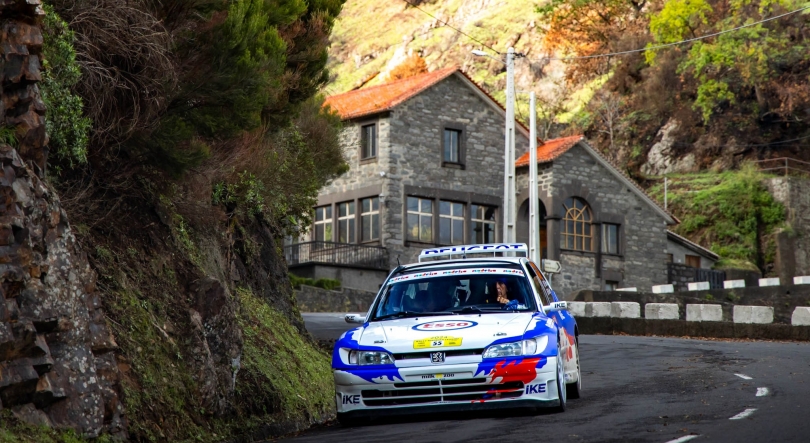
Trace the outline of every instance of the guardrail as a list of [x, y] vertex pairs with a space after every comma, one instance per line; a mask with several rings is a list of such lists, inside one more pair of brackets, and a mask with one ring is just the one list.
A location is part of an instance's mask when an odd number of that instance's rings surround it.
[[810, 176], [810, 162], [807, 162], [790, 158], [781, 158], [769, 159], [753, 161], [760, 171], [770, 171], [779, 173], [780, 172], [784, 175], [801, 175]]
[[388, 253], [386, 249], [378, 246], [373, 246], [320, 241], [311, 241], [284, 246], [284, 255], [289, 268], [311, 264], [325, 264], [383, 270], [389, 270]]

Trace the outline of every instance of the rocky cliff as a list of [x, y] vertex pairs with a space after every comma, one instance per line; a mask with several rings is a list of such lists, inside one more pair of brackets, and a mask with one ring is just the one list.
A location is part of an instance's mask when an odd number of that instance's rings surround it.
[[39, 92], [43, 40], [39, 26], [43, 13], [39, 0], [0, 0], [0, 196], [0, 287], [4, 302], [0, 304], [0, 418], [13, 417], [18, 426], [3, 422], [3, 438], [26, 442], [43, 440], [22, 422], [54, 428], [47, 441], [75, 441], [73, 432], [86, 439], [104, 435], [137, 441], [213, 441], [262, 438], [301, 429], [332, 417], [334, 406], [328, 356], [306, 335], [276, 241], [277, 231], [260, 215], [212, 204], [211, 192], [214, 184], [205, 174], [190, 174], [183, 178], [172, 178], [153, 168], [141, 168], [137, 174], [104, 175], [104, 171], [78, 171], [54, 182], [46, 172], [48, 161], [47, 111]]
[[42, 40], [38, 24], [42, 14], [38, 0], [5, 0], [0, 3], [0, 40], [2, 44], [2, 62], [0, 72], [2, 103], [0, 122], [10, 130], [16, 146], [0, 143], [0, 196], [0, 291], [4, 299], [0, 306], [0, 408], [10, 409], [21, 419], [39, 424], [74, 429], [85, 436], [96, 436], [102, 433], [125, 435], [125, 423], [120, 398], [120, 379], [114, 351], [118, 347], [107, 325], [96, 283], [96, 276], [77, 242], [60, 201], [53, 189], [42, 179], [47, 161], [47, 137], [45, 129], [45, 110], [38, 87]]

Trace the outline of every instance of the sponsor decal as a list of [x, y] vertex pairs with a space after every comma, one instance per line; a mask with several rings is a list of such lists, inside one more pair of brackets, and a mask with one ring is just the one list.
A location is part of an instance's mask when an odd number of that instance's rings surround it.
[[356, 394], [354, 395], [350, 395], [344, 394], [342, 398], [342, 404], [346, 405], [348, 404], [359, 405], [360, 403], [360, 395]]
[[426, 257], [430, 256], [455, 254], [481, 252], [500, 250], [522, 250], [526, 249], [526, 244], [483, 244], [481, 245], [475, 245], [451, 247], [446, 248], [428, 249], [423, 250], [420, 255]]
[[478, 323], [474, 321], [433, 321], [431, 322], [422, 323], [412, 327], [413, 330], [423, 331], [444, 330], [451, 330], [464, 329], [476, 326]]
[[517, 357], [507, 357], [509, 358], [498, 360], [494, 359], [480, 363], [474, 376], [481, 374], [491, 377], [489, 383], [505, 383], [518, 381], [527, 384], [535, 379], [537, 375], [536, 369], [541, 368], [546, 364], [547, 359], [543, 357], [533, 357], [529, 358]]
[[423, 375], [422, 374], [421, 379], [426, 380], [439, 380], [449, 378], [453, 378], [457, 375], [454, 373], [445, 373], [443, 374], [431, 374]]
[[432, 337], [413, 341], [413, 345], [414, 349], [419, 349], [439, 347], [454, 347], [461, 346], [462, 342], [462, 338], [458, 337], [442, 336]]
[[507, 275], [517, 275], [521, 276], [525, 275], [523, 271], [518, 269], [494, 268], [470, 268], [468, 269], [460, 269], [436, 271], [418, 273], [410, 274], [394, 277], [388, 280], [387, 284], [389, 285], [407, 280], [414, 280], [451, 275], [472, 274], [484, 274]]
[[525, 394], [536, 394], [545, 393], [546, 391], [546, 386], [545, 382], [540, 384], [534, 384], [526, 385], [525, 388]]

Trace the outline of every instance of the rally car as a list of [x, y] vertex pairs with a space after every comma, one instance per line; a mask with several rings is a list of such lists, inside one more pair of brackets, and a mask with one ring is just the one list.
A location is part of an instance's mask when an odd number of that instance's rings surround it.
[[[335, 344], [332, 361], [336, 391], [335, 396], [338, 419], [343, 424], [356, 423], [359, 418], [393, 414], [408, 414], [510, 407], [549, 408], [564, 412], [567, 399], [580, 397], [581, 382], [576, 321], [567, 311], [567, 303], [558, 299], [541, 269], [522, 255], [528, 255], [526, 244], [489, 244], [423, 250], [416, 264], [400, 266], [392, 271], [366, 314], [348, 314], [345, 321], [363, 324], [343, 334]], [[559, 263], [543, 260], [543, 267], [549, 272], [559, 272]]]

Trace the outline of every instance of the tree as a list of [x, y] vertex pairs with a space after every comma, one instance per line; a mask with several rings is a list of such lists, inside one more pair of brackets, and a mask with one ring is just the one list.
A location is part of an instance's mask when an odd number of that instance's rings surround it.
[[391, 81], [402, 79], [428, 72], [425, 60], [417, 54], [413, 54], [409, 56], [401, 63], [392, 69], [388, 75], [388, 80]]
[[615, 147], [614, 142], [615, 132], [620, 121], [622, 101], [620, 97], [616, 94], [602, 89], [596, 94], [595, 98], [596, 112], [604, 128], [598, 131], [609, 135], [610, 150], [613, 152]]

